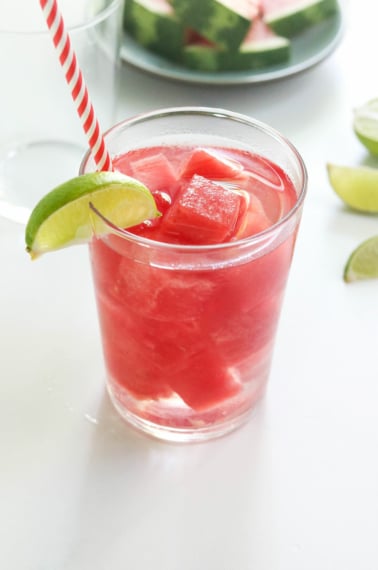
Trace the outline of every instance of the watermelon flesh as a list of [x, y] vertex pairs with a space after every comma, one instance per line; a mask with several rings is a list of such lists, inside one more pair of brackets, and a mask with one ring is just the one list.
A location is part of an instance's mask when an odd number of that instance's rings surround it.
[[172, 188], [175, 184], [177, 180], [177, 174], [172, 164], [163, 153], [159, 152], [158, 153], [135, 160], [130, 163], [131, 170], [130, 174], [148, 187], [154, 186], [157, 190], [163, 190], [167, 188]]
[[205, 176], [211, 180], [217, 180], [238, 179], [243, 176], [244, 167], [240, 162], [232, 160], [228, 158], [219, 156], [214, 150], [199, 148], [193, 151], [189, 157], [188, 161], [184, 165], [180, 173], [180, 177], [185, 179], [190, 178], [195, 174]]
[[176, 196], [173, 204], [162, 222], [162, 230], [177, 237], [181, 243], [190, 243], [198, 245], [206, 245], [224, 242], [232, 236], [238, 219], [241, 202], [244, 198], [239, 194], [196, 174], [187, 183], [183, 185]]
[[255, 20], [251, 25], [247, 33], [246, 37], [244, 41], [244, 45], [249, 44], [254, 42], [258, 43], [262, 43], [268, 41], [277, 36], [273, 31], [264, 21], [261, 17]]
[[244, 203], [244, 209], [242, 215], [239, 215], [238, 222], [234, 234], [236, 239], [241, 239], [248, 236], [257, 234], [265, 230], [271, 226], [271, 222], [261, 201], [255, 196], [249, 194]]

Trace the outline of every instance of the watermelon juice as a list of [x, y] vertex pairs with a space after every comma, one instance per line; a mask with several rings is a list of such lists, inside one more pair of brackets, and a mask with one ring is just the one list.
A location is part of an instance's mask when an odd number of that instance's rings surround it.
[[[305, 170], [298, 154], [285, 140], [265, 126], [226, 112], [219, 118], [210, 110], [185, 109], [153, 113], [131, 121], [136, 127], [136, 140], [131, 144], [133, 126], [128, 121], [107, 136], [118, 138], [127, 135], [120, 146], [115, 148], [113, 167], [146, 183], [152, 192], [161, 213], [161, 217], [125, 231], [120, 229], [91, 241], [90, 250], [110, 397], [121, 415], [133, 425], [157, 437], [181, 441], [201, 440], [227, 433], [245, 420], [264, 392], [269, 372], [276, 329], [296, 237], [305, 185]], [[193, 131], [179, 137], [186, 123]], [[164, 121], [164, 137], [155, 136], [163, 126]], [[258, 152], [260, 145], [264, 148], [265, 156]], [[227, 126], [226, 135], [217, 136]], [[283, 164], [282, 155], [291, 159]], [[267, 147], [273, 136], [276, 142]], [[280, 151], [273, 152], [275, 143]]]

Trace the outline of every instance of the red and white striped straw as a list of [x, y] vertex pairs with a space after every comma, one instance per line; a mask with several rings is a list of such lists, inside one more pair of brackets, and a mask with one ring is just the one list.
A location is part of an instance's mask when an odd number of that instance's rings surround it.
[[99, 123], [95, 115], [94, 111], [82, 73], [79, 67], [76, 55], [71, 43], [69, 35], [65, 27], [63, 19], [58, 7], [56, 0], [40, 0], [40, 4], [48, 27], [50, 31], [62, 67], [74, 102], [85, 133], [97, 167], [99, 171], [112, 170], [112, 162], [109, 154], [105, 146], [104, 139], [100, 130]]

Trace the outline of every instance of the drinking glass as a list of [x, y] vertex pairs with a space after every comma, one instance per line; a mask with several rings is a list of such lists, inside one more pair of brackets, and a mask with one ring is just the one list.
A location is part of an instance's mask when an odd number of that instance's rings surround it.
[[[22, 223], [26, 222], [33, 206], [49, 190], [77, 173], [82, 157], [88, 144], [78, 117], [46, 23], [38, 1], [22, 0], [15, 2], [0, 0], [0, 69], [1, 77], [0, 122], [0, 215]], [[115, 122], [116, 104], [116, 87], [121, 33], [123, 0], [59, 0], [59, 6], [98, 118], [102, 129], [107, 129]]]
[[[256, 174], [256, 186], [261, 183], [267, 160], [292, 181], [293, 202], [282, 217], [261, 233], [226, 243], [207, 245], [182, 245], [155, 241], [109, 225], [109, 234], [93, 238], [89, 245], [107, 375], [107, 387], [114, 406], [125, 420], [138, 429], [160, 439], [182, 442], [207, 440], [230, 432], [246, 421], [265, 392], [273, 353], [275, 335], [300, 220], [306, 188], [306, 168], [300, 155], [292, 144], [272, 128], [246, 116], [220, 109], [192, 107], [158, 110], [126, 120], [108, 131], [105, 138], [108, 149], [115, 160], [126, 152], [149, 148], [213, 147], [257, 155], [262, 170]], [[80, 173], [96, 170], [89, 152], [82, 162]], [[283, 194], [282, 188], [277, 190], [278, 202]]]

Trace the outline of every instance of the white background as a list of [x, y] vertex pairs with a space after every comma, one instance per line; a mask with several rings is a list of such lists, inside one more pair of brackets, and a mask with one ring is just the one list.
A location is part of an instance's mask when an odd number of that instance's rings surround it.
[[351, 130], [353, 108], [378, 95], [376, 37], [378, 14], [374, 0], [350, 0], [346, 7], [346, 30], [342, 43], [328, 60], [300, 75], [268, 84], [227, 87], [212, 87], [178, 84], [123, 66], [119, 118], [157, 107], [198, 104], [222, 107], [249, 114], [274, 126], [295, 143], [304, 157], [309, 173], [309, 191], [283, 310], [268, 393], [249, 423], [237, 432], [208, 444], [181, 446], [154, 441], [129, 429], [112, 410], [104, 391], [104, 371], [86, 247], [72, 248], [31, 263], [24, 251], [22, 226], [0, 219], [0, 568], [6, 570], [253, 570], [378, 570], [378, 280], [347, 285], [342, 280], [343, 266], [350, 252], [364, 239], [378, 233], [378, 217], [358, 215], [347, 210], [329, 187], [325, 166], [327, 161], [355, 165], [366, 162], [367, 154]]

